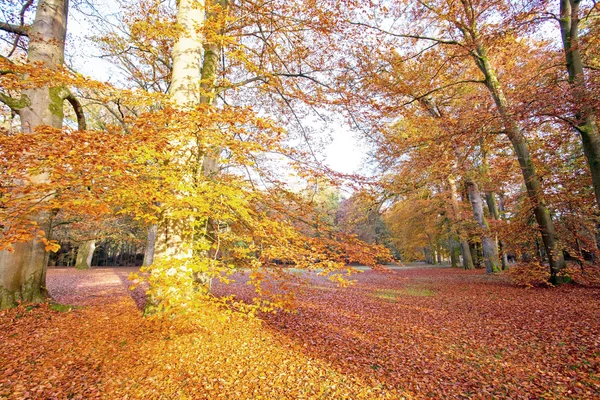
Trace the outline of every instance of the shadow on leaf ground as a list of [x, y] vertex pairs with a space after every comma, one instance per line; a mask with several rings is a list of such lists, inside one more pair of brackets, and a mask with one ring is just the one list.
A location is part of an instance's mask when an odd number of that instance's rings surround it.
[[[569, 286], [547, 289], [523, 289], [510, 286], [502, 277], [485, 276], [479, 271], [465, 271], [444, 269], [410, 269], [384, 273], [368, 272], [358, 275], [357, 283], [352, 287], [340, 290], [322, 278], [315, 278], [312, 288], [299, 297], [297, 312], [265, 316], [268, 328], [294, 339], [308, 355], [324, 360], [341, 373], [375, 378], [389, 389], [397, 389], [417, 397], [436, 398], [600, 398], [600, 290]], [[381, 293], [393, 294], [393, 301], [380, 297]]]

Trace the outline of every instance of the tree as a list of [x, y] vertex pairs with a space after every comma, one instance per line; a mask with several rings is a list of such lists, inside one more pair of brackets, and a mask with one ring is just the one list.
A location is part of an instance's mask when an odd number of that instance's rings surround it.
[[353, 193], [348, 199], [341, 200], [335, 218], [335, 223], [338, 228], [345, 233], [354, 235], [363, 242], [384, 245], [394, 252], [394, 248], [390, 241], [390, 234], [387, 225], [382, 216], [382, 200], [364, 190]]
[[435, 265], [436, 261], [435, 255], [442, 243], [447, 242], [447, 232], [443, 227], [445, 221], [442, 216], [444, 211], [444, 199], [426, 190], [415, 192], [396, 201], [383, 216], [390, 233], [390, 240], [400, 253], [402, 261], [424, 260]]
[[[520, 8], [507, 1], [496, 1], [463, 0], [456, 2], [441, 0], [432, 2], [386, 4], [382, 7], [390, 18], [398, 18], [404, 24], [397, 24], [397, 29], [389, 31], [368, 21], [355, 21], [351, 23], [363, 29], [367, 28], [380, 35], [387, 48], [389, 42], [404, 46], [416, 45], [413, 51], [399, 57], [409, 61], [427, 54], [436, 54], [443, 60], [442, 67], [450, 71], [450, 66], [460, 64], [471, 75], [465, 79], [445, 81], [438, 87], [440, 69], [434, 76], [433, 82], [420, 93], [403, 104], [408, 104], [437, 92], [442, 92], [458, 86], [483, 84], [494, 105], [504, 133], [512, 145], [512, 149], [518, 161], [531, 205], [550, 265], [553, 280], [565, 265], [555, 226], [547, 206], [542, 187], [523, 127], [499, 77], [496, 64], [506, 55], [501, 53], [503, 42], [509, 42], [519, 30], [529, 25], [525, 22], [539, 11], [535, 2]], [[447, 72], [442, 72], [442, 76], [447, 77]]]
[[[569, 82], [574, 103], [575, 117], [574, 128], [580, 133], [583, 148], [591, 174], [596, 200], [600, 207], [600, 133], [596, 119], [597, 110], [589, 100], [591, 95], [585, 73], [581, 52], [582, 44], [579, 37], [581, 18], [580, 0], [560, 0], [560, 18], [559, 22]], [[589, 14], [596, 12], [594, 8], [596, 7], [595, 2]]]
[[[27, 234], [30, 238], [26, 241], [18, 242], [0, 251], [0, 308], [10, 307], [16, 301], [42, 301], [46, 296], [45, 280], [47, 256], [46, 252], [49, 214], [41, 212], [29, 216], [31, 229]], [[22, 36], [28, 36], [30, 40], [27, 52], [27, 66], [45, 70], [50, 76], [63, 65], [68, 9], [68, 2], [63, 0], [41, 0], [37, 5], [35, 18], [31, 27], [15, 27], [5, 23], [0, 25], [1, 29]], [[34, 133], [37, 129], [47, 127], [60, 130], [63, 122], [63, 100], [68, 99], [77, 104], [64, 87], [54, 87], [49, 81], [41, 86], [23, 89], [19, 98], [10, 97], [7, 93], [1, 94], [0, 100], [20, 117], [22, 133]], [[48, 183], [48, 175], [41, 170], [37, 175], [28, 176], [30, 180], [37, 183]], [[3, 58], [3, 75], [12, 73], [12, 66], [8, 59]], [[43, 202], [44, 194], [38, 193], [39, 200]], [[12, 226], [4, 226], [5, 231], [10, 230]], [[15, 186], [21, 184], [14, 181]]]
[[466, 184], [468, 193], [468, 196], [472, 206], [474, 216], [482, 232], [481, 237], [483, 252], [487, 273], [500, 272], [497, 245], [495, 241], [491, 236], [488, 225], [484, 215], [483, 202], [482, 197], [477, 184], [472, 180], [467, 180]]
[[[306, 153], [286, 145], [284, 130], [278, 123], [290, 125], [287, 115], [305, 132], [294, 104], [318, 102], [319, 94], [309, 95], [295, 87], [289, 88], [282, 80], [291, 78], [319, 83], [307, 73], [291, 71], [298, 65], [302, 66], [310, 54], [294, 52], [303, 42], [289, 42], [289, 36], [307, 35], [324, 36], [322, 32], [310, 26], [313, 10], [305, 3], [286, 9], [285, 21], [297, 21], [283, 26], [281, 32], [271, 24], [281, 24], [260, 6], [242, 3], [230, 9], [227, 3], [180, 2], [173, 60], [169, 100], [162, 98], [152, 112], [137, 121], [131, 131], [133, 135], [150, 133], [164, 140], [166, 150], [154, 149], [152, 165], [159, 166], [156, 177], [143, 180], [139, 184], [160, 182], [160, 186], [143, 208], [152, 209], [151, 201], [156, 199], [155, 216], [159, 222], [156, 260], [150, 268], [150, 311], [154, 307], [165, 310], [175, 306], [186, 307], [215, 299], [207, 289], [213, 277], [224, 279], [238, 268], [250, 268], [250, 281], [259, 293], [267, 293], [265, 287], [290, 279], [298, 280], [292, 273], [276, 266], [283, 260], [298, 268], [321, 269], [338, 278], [347, 254], [362, 262], [373, 264], [384, 251], [380, 247], [365, 245], [351, 237], [340, 234], [322, 217], [322, 209], [302, 196], [289, 190], [275, 175], [279, 172], [262, 169], [261, 152], [287, 156], [288, 168], [298, 171], [298, 178], [317, 182], [325, 173], [307, 164]], [[245, 88], [253, 95], [225, 97], [225, 93], [240, 92]], [[275, 303], [286, 297], [271, 289]], [[254, 111], [253, 107], [262, 107], [265, 117]], [[274, 32], [265, 35], [264, 25]], [[229, 17], [241, 12], [244, 18]]]

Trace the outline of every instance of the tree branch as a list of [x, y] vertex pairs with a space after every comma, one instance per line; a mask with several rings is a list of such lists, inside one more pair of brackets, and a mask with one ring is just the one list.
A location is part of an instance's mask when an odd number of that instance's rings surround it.
[[[241, 87], [246, 85], [257, 81], [261, 81], [265, 83], [269, 83], [269, 76], [265, 75], [258, 75], [236, 83], [232, 83], [218, 88], [217, 95], [227, 90], [236, 88]], [[278, 72], [269, 74], [270, 76], [275, 77], [301, 78], [309, 80], [317, 84], [327, 88], [331, 90], [331, 87], [325, 83], [321, 82], [317, 79], [310, 76], [305, 73], [290, 73]]]
[[2, 21], [0, 21], [0, 30], [10, 33], [11, 33], [23, 36], [29, 36], [29, 28], [25, 26], [22, 26], [10, 24]]
[[[27, 0], [23, 5], [21, 9], [19, 14], [20, 18], [20, 25], [21, 27], [25, 27], [25, 13], [33, 3], [33, 0]], [[8, 57], [11, 57], [17, 48], [20, 40], [23, 35], [21, 34], [17, 34], [14, 40], [13, 45], [9, 53], [8, 52]]]
[[220, 87], [217, 91], [217, 95], [227, 90], [237, 88], [254, 82], [259, 81], [267, 82], [267, 77], [262, 75], [260, 75], [235, 83], [231, 83], [231, 84]]
[[76, 115], [78, 124], [78, 131], [82, 131], [87, 129], [85, 114], [82, 106], [80, 102], [73, 94], [69, 92], [69, 93], [65, 98], [72, 106]]
[[463, 80], [454, 82], [435, 88], [421, 95], [415, 96], [414, 95], [413, 99], [401, 105], [405, 106], [410, 104], [416, 101], [420, 101], [420, 100], [429, 96], [434, 93], [448, 88], [457, 85], [468, 83], [472, 83], [485, 84], [485, 80]]
[[452, 45], [456, 45], [462, 47], [463, 47], [463, 44], [457, 41], [453, 40], [449, 40], [425, 36], [409, 34], [400, 34], [387, 31], [381, 28], [377, 27], [367, 24], [359, 22], [355, 22], [349, 21], [350, 24], [369, 28], [377, 31], [394, 37], [409, 38], [420, 40], [424, 40], [431, 41], [442, 44]]
[[30, 102], [28, 97], [22, 94], [20, 99], [16, 99], [10, 96], [0, 92], [0, 102], [3, 103], [11, 109], [14, 113], [19, 114], [20, 110], [28, 106], [29, 106]]

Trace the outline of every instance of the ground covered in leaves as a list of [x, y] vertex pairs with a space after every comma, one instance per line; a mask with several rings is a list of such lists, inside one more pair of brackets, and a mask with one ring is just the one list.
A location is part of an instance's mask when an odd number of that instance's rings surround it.
[[[513, 288], [500, 277], [487, 277], [479, 271], [470, 272], [448, 269], [408, 269], [357, 274], [355, 286], [343, 289], [316, 277], [309, 288], [299, 295], [296, 312], [262, 316], [258, 321], [241, 316], [209, 313], [194, 320], [147, 320], [140, 316], [141, 292], [127, 290], [130, 268], [84, 270], [50, 269], [47, 283], [56, 301], [79, 306], [64, 313], [46, 306], [26, 307], [0, 312], [0, 398], [72, 399], [160, 399], [235, 399], [522, 398], [600, 398], [600, 290], [572, 286], [538, 289]], [[245, 295], [247, 285], [239, 284], [227, 289]]]

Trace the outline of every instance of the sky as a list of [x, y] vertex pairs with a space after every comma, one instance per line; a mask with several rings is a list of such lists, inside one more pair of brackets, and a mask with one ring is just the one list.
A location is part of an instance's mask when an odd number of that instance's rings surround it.
[[364, 151], [362, 151], [359, 143], [354, 133], [342, 127], [332, 128], [331, 132], [332, 142], [325, 148], [325, 163], [331, 168], [341, 173], [350, 174], [360, 172], [364, 159]]

